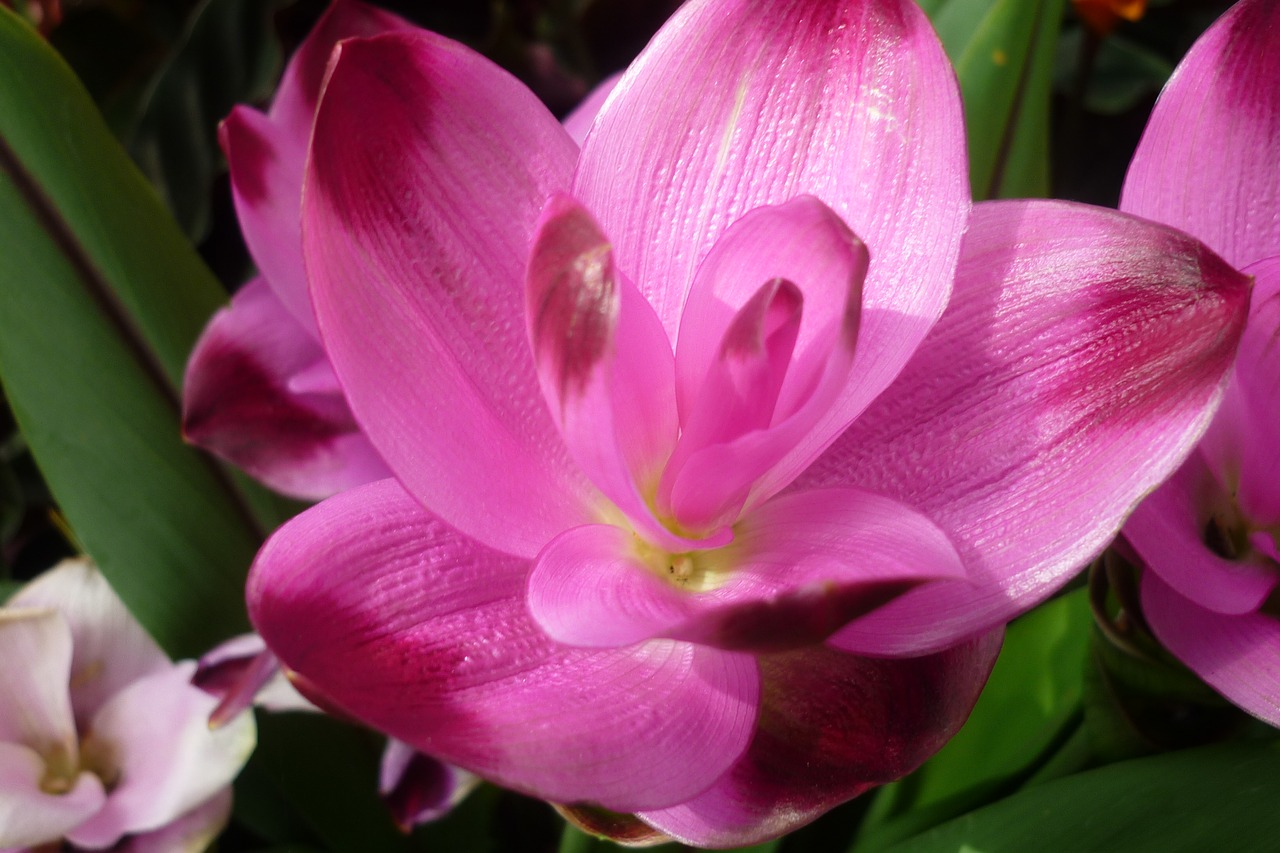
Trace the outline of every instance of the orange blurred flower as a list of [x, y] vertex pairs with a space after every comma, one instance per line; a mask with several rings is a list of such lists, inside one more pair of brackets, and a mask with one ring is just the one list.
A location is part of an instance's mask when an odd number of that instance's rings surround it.
[[1075, 11], [1085, 24], [1096, 36], [1103, 37], [1112, 32], [1122, 19], [1132, 22], [1139, 20], [1145, 12], [1147, 4], [1146, 0], [1072, 0]]

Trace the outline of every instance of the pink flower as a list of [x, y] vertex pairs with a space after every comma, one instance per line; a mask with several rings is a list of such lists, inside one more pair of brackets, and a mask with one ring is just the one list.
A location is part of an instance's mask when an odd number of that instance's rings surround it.
[[[289, 63], [270, 111], [265, 115], [249, 107], [237, 107], [221, 126], [220, 140], [230, 167], [234, 199], [246, 241], [261, 271], [209, 323], [193, 351], [185, 376], [183, 428], [186, 438], [229, 461], [278, 491], [300, 498], [316, 499], [389, 476], [389, 471], [357, 426], [320, 341], [304, 275], [299, 216], [307, 144], [327, 58], [340, 39], [412, 28], [398, 17], [355, 0], [335, 0]], [[597, 89], [565, 122], [566, 129], [579, 140], [611, 87], [612, 80]]]
[[289, 63], [270, 110], [265, 114], [246, 106], [237, 107], [221, 125], [219, 138], [230, 167], [234, 200], [245, 239], [260, 272], [209, 323], [191, 356], [184, 382], [183, 432], [189, 440], [223, 457], [278, 491], [300, 498], [317, 499], [388, 475], [388, 470], [358, 428], [321, 346], [304, 275], [298, 214], [308, 138], [328, 56], [339, 39], [410, 28], [402, 19], [354, 0], [337, 0], [321, 19]]
[[[202, 656], [192, 682], [220, 700], [209, 716], [210, 727], [220, 727], [252, 707], [259, 707], [274, 712], [302, 711], [320, 713], [319, 709], [294, 689], [280, 669], [277, 661], [260, 637], [254, 634], [245, 634], [230, 639]], [[397, 825], [407, 832], [415, 826], [443, 817], [476, 787], [478, 779], [465, 771], [445, 764], [394, 739], [389, 739], [382, 755], [378, 784], [379, 792]]]
[[1275, 606], [1280, 574], [1280, 316], [1280, 54], [1280, 6], [1270, 0], [1242, 0], [1203, 35], [1176, 70], [1156, 106], [1127, 176], [1121, 208], [1175, 226], [1196, 236], [1255, 279], [1251, 311], [1221, 410], [1190, 460], [1136, 512], [1123, 534], [1147, 565], [1141, 585], [1144, 615], [1154, 632], [1171, 651], [1232, 702], [1273, 725], [1280, 725], [1280, 615]]
[[90, 561], [66, 560], [19, 591], [0, 612], [0, 849], [19, 849], [66, 841], [77, 848], [152, 851], [202, 850], [228, 821], [231, 804], [231, 782], [254, 748], [255, 730], [252, 715], [244, 715], [213, 732], [206, 721], [217, 700], [191, 684], [195, 662], [172, 663], [131, 616]]
[[599, 805], [677, 838], [706, 846], [745, 844], [784, 833], [872, 786], [912, 771], [963, 723], [995, 657], [999, 624], [1043, 599], [1106, 545], [1134, 504], [1183, 460], [1207, 425], [1248, 309], [1247, 280], [1185, 234], [1112, 211], [1040, 201], [970, 206], [959, 97], [953, 73], [923, 14], [910, 0], [695, 0], [682, 8], [617, 83], [579, 146], [523, 86], [463, 46], [422, 31], [344, 42], [334, 56], [315, 120], [301, 206], [304, 258], [321, 336], [357, 421], [396, 476], [329, 499], [283, 527], [259, 553], [247, 590], [253, 622], [305, 693], [448, 762], [557, 803], [587, 821]]

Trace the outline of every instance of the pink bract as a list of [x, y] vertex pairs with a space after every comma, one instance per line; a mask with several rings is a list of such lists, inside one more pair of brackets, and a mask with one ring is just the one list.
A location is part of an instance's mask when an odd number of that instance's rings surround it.
[[1120, 208], [1181, 228], [1196, 236], [1255, 279], [1251, 311], [1221, 409], [1189, 462], [1137, 510], [1123, 532], [1148, 569], [1142, 579], [1142, 602], [1147, 622], [1169, 649], [1228, 699], [1271, 725], [1280, 725], [1280, 621], [1274, 601], [1280, 578], [1280, 332], [1280, 57], [1274, 47], [1280, 35], [1280, 7], [1267, 0], [1242, 0], [1205, 33], [1180, 64], [1158, 101], [1127, 176]]
[[287, 524], [263, 548], [250, 575], [248, 602], [257, 630], [309, 694], [424, 751], [497, 782], [568, 806], [628, 813], [664, 835], [706, 846], [737, 846], [780, 835], [873, 786], [907, 774], [944, 743], [968, 715], [998, 650], [999, 625], [1047, 597], [1108, 542], [1136, 502], [1180, 464], [1207, 426], [1248, 310], [1248, 280], [1185, 234], [1115, 212], [1047, 201], [970, 205], [960, 103], [954, 75], [923, 13], [908, 0], [695, 0], [683, 6], [615, 85], [579, 145], [521, 84], [463, 46], [425, 31], [395, 32], [338, 46], [316, 116], [302, 198], [303, 253], [321, 338], [356, 420], [395, 476], [335, 496]]
[[219, 140], [229, 163], [234, 201], [244, 236], [259, 272], [207, 326], [191, 355], [184, 382], [183, 431], [189, 440], [221, 456], [278, 491], [300, 498], [321, 499], [349, 487], [388, 476], [388, 470], [357, 426], [320, 344], [303, 268], [299, 212], [307, 144], [329, 54], [340, 39], [410, 28], [402, 19], [355, 0], [335, 0], [289, 63], [268, 113], [238, 106], [220, 126]]

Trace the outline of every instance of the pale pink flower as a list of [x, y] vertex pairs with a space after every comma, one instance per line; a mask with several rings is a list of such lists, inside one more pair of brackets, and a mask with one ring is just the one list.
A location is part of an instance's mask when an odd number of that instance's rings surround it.
[[253, 716], [245, 715], [212, 732], [206, 722], [217, 700], [191, 684], [195, 662], [172, 663], [136, 622], [89, 560], [66, 560], [20, 590], [0, 611], [0, 849], [24, 849], [65, 840], [76, 848], [133, 851], [202, 851], [228, 821], [231, 804], [231, 783], [255, 745]]
[[1181, 228], [1198, 238], [1255, 279], [1251, 311], [1221, 410], [1190, 460], [1134, 514], [1123, 533], [1147, 567], [1141, 588], [1144, 616], [1154, 632], [1171, 651], [1232, 702], [1273, 725], [1280, 725], [1280, 615], [1276, 598], [1280, 575], [1280, 51], [1280, 5], [1270, 0], [1242, 0], [1205, 33], [1179, 65], [1157, 104], [1127, 175], [1120, 208]]
[[1185, 234], [1112, 211], [1044, 201], [970, 206], [960, 102], [954, 75], [922, 11], [908, 0], [693, 0], [680, 10], [616, 84], [579, 145], [522, 85], [465, 47], [427, 32], [399, 32], [339, 45], [316, 116], [302, 198], [303, 252], [320, 334], [356, 420], [396, 477], [342, 493], [288, 523], [264, 547], [249, 578], [248, 601], [256, 627], [306, 694], [484, 778], [566, 805], [583, 820], [596, 804], [682, 840], [708, 846], [740, 845], [781, 834], [924, 761], [963, 723], [993, 662], [1001, 622], [1043, 600], [1106, 545], [1135, 503], [1180, 464], [1208, 424], [1248, 309], [1248, 280]]

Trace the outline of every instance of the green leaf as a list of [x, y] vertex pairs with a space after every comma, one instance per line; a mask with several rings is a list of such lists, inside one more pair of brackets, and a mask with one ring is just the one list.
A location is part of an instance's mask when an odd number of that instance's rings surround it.
[[863, 826], [855, 850], [876, 850], [981, 804], [1015, 786], [1043, 763], [1080, 724], [1084, 670], [1087, 663], [1092, 624], [1086, 590], [1081, 588], [1038, 607], [1009, 626], [1001, 653], [981, 697], [965, 726], [940, 752], [911, 777], [881, 789]]
[[259, 742], [254, 758], [319, 844], [330, 851], [411, 851], [409, 839], [399, 832], [376, 793], [379, 753], [383, 739], [371, 732], [357, 729], [317, 713], [259, 714]]
[[1225, 744], [1128, 761], [1038, 785], [890, 848], [891, 853], [1021, 853], [1028, 851], [1159, 853], [1228, 849], [1236, 853], [1275, 851], [1280, 831], [1280, 811], [1275, 806], [1280, 768], [1280, 743], [1274, 740]]
[[1049, 192], [1049, 117], [1056, 42], [1066, 0], [921, 0], [956, 68], [964, 100], [969, 147], [971, 183], [975, 199], [1047, 196]]
[[281, 63], [280, 49], [272, 29], [272, 16], [280, 4], [278, 0], [204, 0], [193, 14], [187, 30], [168, 61], [153, 78], [133, 127], [121, 133], [131, 154], [158, 191], [185, 232], [197, 243], [207, 234], [210, 219], [209, 202], [213, 181], [222, 169], [222, 157], [217, 144], [217, 125], [236, 103], [261, 101], [270, 94]]
[[31, 451], [73, 530], [126, 604], [169, 653], [186, 658], [247, 627], [242, 600], [243, 579], [262, 532], [232, 479], [212, 459], [182, 443], [179, 432], [179, 388], [187, 354], [207, 317], [224, 301], [222, 291], [110, 133], [78, 81], [52, 50], [13, 14], [0, 8], [0, 246], [0, 380]]

